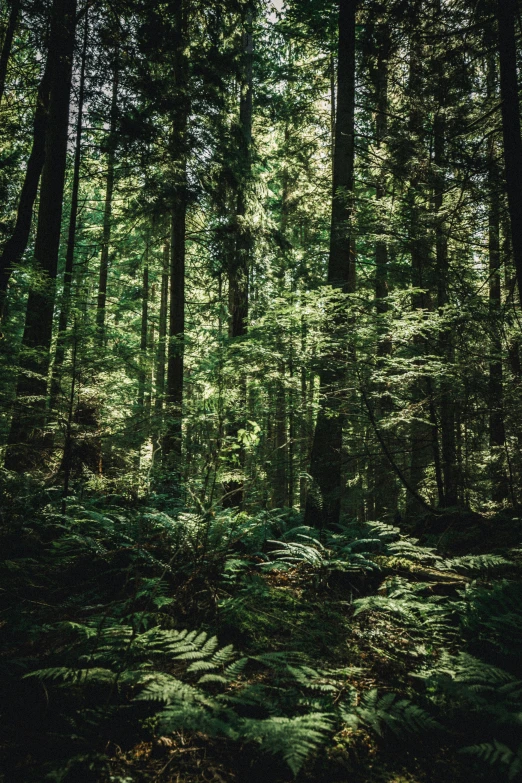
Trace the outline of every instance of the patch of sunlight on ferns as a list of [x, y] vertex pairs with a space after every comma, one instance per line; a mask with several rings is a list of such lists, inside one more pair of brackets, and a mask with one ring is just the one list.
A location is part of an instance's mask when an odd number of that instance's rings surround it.
[[382, 542], [385, 554], [393, 555], [399, 557], [405, 558], [418, 563], [439, 567], [443, 565], [443, 560], [433, 548], [420, 546], [417, 539], [401, 533], [399, 528], [388, 524], [377, 521], [370, 521], [365, 524], [371, 531]]
[[273, 754], [281, 754], [294, 775], [298, 774], [308, 756], [324, 743], [327, 733], [332, 732], [332, 719], [324, 713], [311, 713], [313, 714], [291, 717], [273, 717], [263, 720], [242, 719], [241, 724], [241, 734], [244, 739], [249, 739], [258, 743], [264, 751]]
[[161, 702], [167, 705], [180, 702], [191, 702], [202, 705], [212, 706], [213, 702], [199, 689], [189, 684], [185, 683], [173, 676], [162, 672], [154, 672], [144, 676], [143, 680], [146, 684], [142, 691], [136, 696], [136, 700]]
[[323, 545], [317, 540], [299, 533], [299, 538], [306, 539], [302, 542], [291, 542], [269, 541], [269, 543], [280, 545], [280, 548], [271, 552], [272, 557], [279, 563], [289, 564], [293, 565], [304, 562], [316, 567], [321, 567], [325, 565], [326, 559]]
[[498, 766], [506, 775], [509, 781], [522, 777], [522, 744], [519, 745], [516, 751], [511, 750], [508, 746], [494, 739], [490, 742], [483, 743], [463, 748], [460, 752], [476, 757], [482, 762], [494, 766]]
[[362, 694], [359, 705], [347, 707], [341, 707], [341, 716], [345, 724], [351, 728], [356, 729], [362, 725], [374, 731], [381, 737], [385, 726], [398, 736], [404, 733], [416, 733], [441, 729], [440, 725], [431, 715], [418, 705], [405, 698], [399, 698], [395, 693], [389, 693], [379, 696], [378, 688], [374, 688]]
[[443, 561], [445, 567], [456, 572], [465, 574], [467, 576], [492, 576], [502, 572], [508, 567], [514, 565], [511, 561], [500, 555], [488, 554], [472, 555], [458, 557]]
[[[311, 712], [307, 699], [299, 699], [300, 691], [312, 690], [328, 696], [330, 708], [334, 686], [327, 678], [327, 674], [308, 667], [292, 667], [294, 655], [266, 655], [261, 663], [274, 669], [277, 674], [277, 683], [238, 683], [249, 660], [245, 657], [237, 658], [232, 645], [220, 647], [217, 638], [201, 631], [151, 629], [136, 635], [130, 626], [100, 628], [93, 637], [93, 629], [76, 623], [69, 628], [78, 639], [71, 649], [76, 651], [76, 660], [91, 663], [90, 667], [51, 667], [31, 672], [25, 676], [56, 683], [61, 687], [117, 686], [117, 690], [126, 689], [133, 702], [163, 705], [156, 713], [159, 726], [164, 733], [181, 729], [197, 731], [210, 736], [223, 736], [230, 739], [257, 742], [265, 752], [281, 754], [295, 775], [309, 754], [321, 744], [331, 727], [332, 718], [318, 711]], [[241, 717], [241, 709], [248, 705], [261, 709], [268, 717], [256, 719]], [[168, 665], [171, 661], [182, 667], [177, 675], [155, 669], [155, 661]], [[287, 715], [286, 710], [303, 712], [308, 707], [307, 714]], [[285, 687], [291, 680], [298, 690]], [[96, 646], [94, 650], [87, 649], [94, 642]], [[235, 689], [227, 690], [232, 683]]]
[[435, 596], [420, 596], [416, 593], [423, 588], [423, 582], [414, 585], [403, 579], [397, 577], [386, 584], [389, 591], [388, 595], [371, 595], [354, 601], [355, 615], [365, 612], [394, 615], [406, 626], [411, 633], [434, 640], [443, 641], [454, 635], [456, 631], [451, 622], [451, 617], [454, 611], [452, 605], [445, 597]]
[[342, 537], [330, 536], [328, 540], [329, 547], [325, 547], [319, 540], [303, 533], [295, 533], [295, 530], [307, 529], [303, 527], [291, 531], [301, 541], [290, 541], [272, 540], [268, 543], [279, 545], [279, 549], [273, 550], [270, 554], [273, 561], [262, 566], [267, 569], [294, 566], [304, 562], [315, 568], [330, 571], [365, 571], [379, 570], [379, 566], [374, 562], [370, 560], [362, 553], [354, 550], [360, 547], [371, 553], [374, 541], [362, 539], [347, 544]]

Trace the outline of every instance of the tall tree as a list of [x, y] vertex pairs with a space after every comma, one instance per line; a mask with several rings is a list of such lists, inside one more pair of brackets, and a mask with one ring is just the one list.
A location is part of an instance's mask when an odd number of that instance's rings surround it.
[[3, 39], [0, 55], [0, 103], [2, 102], [5, 86], [8, 65], [10, 57], [14, 37], [18, 23], [21, 7], [21, 0], [11, 0], [8, 22]]
[[[252, 253], [252, 238], [248, 212], [248, 192], [251, 185], [252, 150], [253, 96], [253, 64], [254, 42], [253, 36], [254, 4], [248, 0], [243, 11], [241, 46], [238, 80], [239, 92], [239, 121], [236, 128], [237, 132], [235, 169], [236, 180], [232, 200], [232, 207], [235, 211], [233, 241], [227, 243], [228, 303], [229, 316], [228, 334], [231, 341], [247, 335], [249, 303], [249, 276]], [[246, 392], [245, 376], [237, 378], [240, 390], [239, 413], [235, 413], [228, 434], [229, 438], [235, 439], [240, 429], [245, 426]], [[224, 505], [229, 506], [241, 506], [244, 499], [243, 482], [234, 479], [225, 483]], [[245, 460], [244, 449], [240, 447], [238, 455], [240, 468], [244, 468]]]
[[[443, 321], [445, 317], [445, 309], [449, 302], [449, 280], [450, 264], [446, 226], [443, 212], [447, 170], [447, 138], [446, 99], [448, 84], [445, 75], [444, 60], [437, 50], [434, 59], [434, 73], [435, 87], [434, 91], [435, 113], [433, 125], [433, 161], [435, 169], [433, 195], [433, 204], [435, 215], [435, 244], [437, 287], [437, 305]], [[458, 502], [458, 492], [456, 467], [455, 414], [455, 403], [450, 376], [440, 380], [440, 425], [443, 483], [443, 495], [441, 499], [444, 506], [456, 506]], [[444, 358], [446, 368], [450, 371], [455, 357], [453, 336], [450, 328], [443, 326], [440, 335], [440, 351]], [[434, 25], [444, 34], [444, 23], [440, 1], [435, 4]]]
[[253, 10], [252, 3], [247, 3], [245, 16], [239, 86], [240, 94], [238, 137], [238, 174], [236, 204], [236, 238], [235, 251], [230, 259], [229, 276], [229, 337], [236, 338], [246, 334], [248, 313], [248, 286], [249, 268], [252, 242], [247, 217], [247, 191], [251, 173], [253, 102]]
[[67, 152], [69, 109], [76, 20], [76, 0], [55, 0], [52, 19], [53, 33], [56, 49], [50, 51], [49, 83], [50, 87], [48, 128], [45, 141], [45, 159], [42, 176], [34, 254], [35, 271], [42, 277], [40, 283], [31, 288], [28, 299], [22, 347], [22, 359], [17, 388], [17, 399], [10, 432], [5, 464], [8, 469], [22, 470], [39, 462], [41, 439], [46, 414], [45, 407], [52, 332], [56, 282]]
[[46, 153], [46, 140], [49, 112], [49, 94], [52, 72], [56, 55], [56, 48], [60, 41], [60, 27], [56, 22], [58, 9], [61, 5], [60, 0], [54, 0], [52, 12], [52, 22], [48, 42], [48, 52], [46, 66], [38, 88], [35, 112], [33, 122], [33, 135], [32, 146], [19, 199], [15, 224], [13, 231], [3, 248], [0, 257], [0, 316], [3, 312], [9, 280], [27, 247], [31, 228], [34, 206]]
[[170, 251], [170, 300], [167, 363], [167, 375], [165, 401], [167, 426], [162, 445], [165, 464], [173, 471], [179, 481], [181, 474], [183, 395], [185, 320], [185, 284], [186, 226], [188, 191], [187, 173], [188, 123], [190, 107], [188, 77], [188, 61], [186, 51], [188, 27], [188, 0], [181, 0], [173, 4], [172, 14], [173, 34], [173, 68], [172, 72], [175, 88], [175, 95], [170, 143], [174, 172], [172, 185], [173, 199], [171, 210]]
[[[500, 220], [501, 180], [495, 140], [493, 135], [489, 138], [487, 158], [488, 198], [488, 245], [489, 267], [489, 304], [491, 319], [491, 360], [489, 366], [489, 443], [491, 450], [491, 460], [492, 500], [500, 503], [508, 495], [507, 476], [504, 468], [505, 442], [504, 409], [501, 315], [502, 299], [500, 237]], [[490, 55], [488, 59], [487, 88], [488, 97], [493, 105], [495, 101], [497, 82], [497, 65], [495, 55]]]
[[[327, 283], [335, 289], [348, 293], [355, 292], [355, 261], [351, 228], [353, 207], [355, 132], [354, 122], [355, 112], [355, 58], [356, 44], [355, 25], [357, 0], [340, 0], [338, 22], [339, 35], [338, 39], [337, 100], [333, 170], [330, 246], [327, 274]], [[340, 402], [340, 383], [345, 371], [344, 357], [338, 355], [329, 357], [321, 369], [321, 388], [324, 396], [318, 415], [312, 447], [310, 471], [316, 490], [308, 493], [305, 514], [305, 523], [322, 527], [336, 524], [339, 520], [341, 496], [343, 419]], [[339, 316], [333, 316], [330, 329], [334, 329]]]
[[518, 0], [497, 0], [497, 10], [500, 75], [500, 89], [506, 187], [511, 229], [512, 249], [520, 299], [522, 302], [522, 145], [517, 68], [517, 53], [515, 23], [518, 16]]
[[71, 198], [63, 283], [63, 289], [58, 322], [58, 330], [55, 353], [51, 375], [50, 406], [51, 410], [55, 409], [60, 395], [62, 370], [65, 356], [67, 330], [71, 301], [71, 291], [73, 280], [79, 200], [80, 173], [82, 150], [83, 116], [85, 93], [85, 84], [88, 37], [89, 29], [88, 12], [85, 13], [84, 30], [79, 79], [75, 147], [71, 192]]
[[107, 140], [107, 168], [103, 220], [103, 229], [98, 288], [96, 320], [97, 338], [99, 343], [103, 344], [105, 340], [106, 324], [106, 305], [111, 237], [113, 201], [115, 178], [116, 148], [116, 128], [118, 109], [119, 72], [119, 47], [117, 43], [115, 50], [112, 80], [112, 86], [110, 112], [110, 125]]

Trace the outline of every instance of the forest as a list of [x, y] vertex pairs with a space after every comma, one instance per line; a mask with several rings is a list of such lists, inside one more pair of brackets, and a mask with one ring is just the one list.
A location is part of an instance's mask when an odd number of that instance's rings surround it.
[[499, 783], [522, 779], [522, 4], [517, 0], [0, 0], [0, 783]]

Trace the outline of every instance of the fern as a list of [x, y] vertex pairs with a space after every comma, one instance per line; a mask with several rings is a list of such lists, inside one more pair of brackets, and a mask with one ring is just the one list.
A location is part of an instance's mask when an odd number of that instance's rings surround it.
[[115, 673], [106, 668], [95, 667], [84, 669], [76, 669], [65, 667], [52, 667], [44, 669], [35, 670], [23, 676], [25, 679], [30, 678], [36, 678], [40, 680], [58, 681], [67, 685], [112, 684], [115, 680]]
[[513, 563], [501, 555], [485, 554], [483, 555], [471, 555], [459, 557], [444, 561], [444, 566], [449, 569], [471, 576], [492, 575], [497, 574], [503, 571]]
[[513, 780], [522, 776], [522, 744], [519, 745], [517, 750], [513, 751], [506, 745], [494, 739], [494, 740], [476, 745], [462, 748], [460, 752], [474, 756], [483, 762], [493, 766], [499, 766], [506, 773], [508, 780]]
[[206, 705], [210, 706], [213, 702], [207, 698], [201, 690], [176, 678], [171, 675], [159, 672], [154, 672], [149, 675], [144, 677], [145, 687], [135, 698], [141, 701], [155, 701], [167, 704], [182, 702], [192, 702], [196, 704]]
[[245, 739], [253, 740], [259, 743], [264, 751], [273, 754], [281, 754], [295, 776], [297, 775], [309, 755], [313, 752], [325, 741], [327, 733], [332, 731], [332, 722], [331, 717], [323, 713], [313, 713], [292, 718], [282, 717], [272, 717], [262, 721], [244, 719], [241, 723], [241, 736]]
[[394, 615], [405, 625], [413, 636], [444, 642], [456, 633], [451, 620], [454, 610], [451, 604], [444, 598], [437, 596], [421, 597], [416, 593], [423, 588], [422, 583], [413, 585], [402, 579], [397, 578], [387, 583], [388, 595], [373, 595], [354, 601], [355, 616], [364, 612]]
[[358, 728], [361, 724], [382, 736], [384, 725], [397, 735], [442, 729], [440, 724], [422, 708], [408, 699], [399, 699], [395, 693], [389, 693], [379, 696], [378, 688], [374, 688], [363, 694], [359, 704], [348, 709], [345, 707], [341, 707], [341, 715], [345, 724], [353, 728]]
[[464, 630], [471, 636], [486, 640], [495, 645], [506, 655], [519, 656], [522, 652], [522, 584], [504, 580], [490, 587], [485, 587], [474, 584], [470, 585], [463, 594], [463, 601], [459, 607]]
[[275, 550], [271, 553], [278, 563], [291, 564], [296, 564], [301, 562], [305, 562], [315, 567], [321, 567], [325, 565], [326, 559], [323, 553], [324, 548], [318, 540], [299, 533], [299, 537], [305, 540], [301, 542], [270, 541], [269, 543], [280, 545], [280, 549]]

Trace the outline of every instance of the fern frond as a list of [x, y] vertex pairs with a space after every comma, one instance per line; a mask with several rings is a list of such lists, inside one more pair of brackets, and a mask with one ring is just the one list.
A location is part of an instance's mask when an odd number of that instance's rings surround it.
[[263, 720], [243, 720], [241, 726], [241, 733], [244, 738], [258, 742], [264, 751], [274, 754], [280, 753], [290, 768], [293, 774], [297, 775], [309, 755], [317, 749], [326, 740], [326, 734], [332, 730], [332, 720], [326, 713], [313, 713], [292, 718], [282, 717], [274, 717]]
[[42, 680], [58, 681], [64, 684], [78, 685], [114, 683], [116, 677], [115, 673], [109, 669], [98, 667], [80, 669], [76, 669], [65, 667], [51, 667], [45, 669], [35, 670], [24, 675], [24, 678], [36, 678]]
[[497, 765], [501, 766], [507, 774], [508, 780], [513, 780], [522, 775], [522, 744], [518, 746], [517, 752], [512, 751], [508, 746], [494, 739], [492, 742], [488, 742], [462, 748], [460, 752], [471, 755], [492, 766]]
[[155, 672], [143, 680], [147, 683], [143, 689], [135, 698], [141, 701], [157, 701], [169, 704], [183, 702], [190, 702], [209, 705], [213, 702], [199, 689], [172, 676], [164, 673]]

